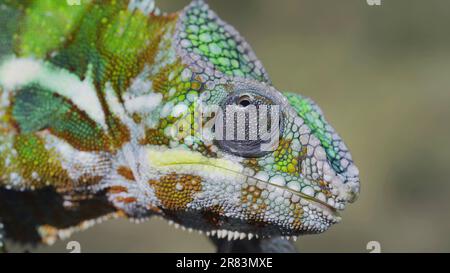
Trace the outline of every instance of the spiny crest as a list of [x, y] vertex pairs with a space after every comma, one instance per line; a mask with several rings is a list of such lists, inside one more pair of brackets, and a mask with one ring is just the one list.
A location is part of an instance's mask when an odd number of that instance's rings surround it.
[[241, 35], [230, 25], [224, 22], [202, 1], [194, 1], [184, 9], [177, 23], [177, 31], [175, 37], [175, 42], [178, 46], [179, 55], [183, 57], [184, 63], [189, 64], [195, 69], [213, 69], [217, 72], [221, 72], [218, 77], [228, 76], [253, 78], [258, 81], [271, 82], [261, 63], [257, 58], [251, 48]]

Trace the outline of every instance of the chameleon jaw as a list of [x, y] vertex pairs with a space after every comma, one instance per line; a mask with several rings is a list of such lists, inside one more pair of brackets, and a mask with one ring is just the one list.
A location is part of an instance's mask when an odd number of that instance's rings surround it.
[[[163, 176], [173, 174], [185, 174], [204, 178], [202, 191], [196, 193], [194, 198], [181, 209], [186, 212], [191, 211], [190, 217], [184, 217], [180, 211], [173, 211], [164, 217], [183, 224], [188, 229], [190, 228], [221, 237], [248, 238], [242, 234], [252, 234], [260, 237], [281, 236], [294, 236], [306, 233], [319, 233], [328, 229], [331, 225], [340, 221], [338, 209], [323, 201], [299, 191], [295, 191], [285, 186], [278, 185], [246, 173], [243, 166], [235, 160], [223, 158], [219, 159], [205, 157], [199, 153], [183, 149], [164, 149], [147, 147], [147, 157], [149, 164], [149, 168]], [[269, 207], [255, 212], [244, 200], [248, 193], [244, 193], [250, 186], [268, 194], [261, 197], [263, 202], [269, 202]], [[220, 224], [216, 226], [207, 224], [201, 216], [202, 211], [208, 211], [212, 209], [217, 217], [223, 217]], [[223, 219], [250, 219], [255, 215], [251, 213], [256, 213], [261, 224], [266, 225], [266, 229], [260, 227], [251, 221], [245, 228], [245, 222], [238, 225]], [[274, 210], [270, 205], [276, 203], [276, 197], [289, 205], [281, 205], [281, 210]], [[189, 223], [189, 219], [195, 219], [203, 224]], [[166, 197], [160, 196], [159, 200], [164, 203]], [[300, 210], [300, 215], [293, 211], [295, 207]], [[223, 208], [217, 211], [216, 203]], [[299, 222], [292, 224], [288, 219]], [[279, 215], [284, 220], [278, 220]]]
[[240, 178], [245, 180], [252, 179], [258, 182], [267, 184], [289, 192], [301, 198], [320, 205], [326, 208], [331, 213], [337, 217], [340, 216], [337, 210], [342, 210], [345, 208], [331, 205], [324, 201], [319, 199], [314, 196], [298, 191], [292, 189], [286, 186], [282, 186], [271, 182], [267, 179], [263, 179], [260, 177], [249, 175], [244, 173], [244, 168], [238, 163], [225, 159], [213, 159], [205, 157], [199, 153], [185, 150], [174, 150], [158, 151], [149, 149], [148, 152], [148, 157], [153, 167], [159, 168], [170, 167], [170, 166], [175, 167], [183, 168], [183, 166], [187, 167], [192, 170], [199, 166], [203, 170], [220, 172], [224, 175], [230, 174], [230, 173], [241, 177]]

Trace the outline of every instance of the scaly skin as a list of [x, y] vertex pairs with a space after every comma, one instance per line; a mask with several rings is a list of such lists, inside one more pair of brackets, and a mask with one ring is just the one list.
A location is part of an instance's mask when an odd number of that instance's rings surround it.
[[[337, 213], [355, 199], [359, 191], [358, 171], [347, 148], [313, 101], [297, 94], [279, 92], [272, 84], [266, 71], [249, 46], [236, 30], [218, 18], [203, 1], [194, 1], [180, 12], [161, 15], [151, 1], [124, 0], [108, 1], [97, 0], [81, 1], [81, 5], [71, 6], [63, 1], [45, 0], [20, 2], [1, 0], [2, 37], [9, 38], [1, 43], [0, 61], [0, 218], [4, 224], [7, 237], [23, 243], [50, 243], [102, 220], [114, 217], [126, 217], [139, 221], [157, 215], [184, 227], [231, 239], [276, 236], [296, 237], [301, 234], [322, 232], [341, 219]], [[255, 141], [220, 141], [204, 137], [212, 134], [211, 128], [198, 129], [218, 116], [202, 116], [200, 110], [217, 105], [223, 107], [243, 101], [253, 106], [261, 104], [281, 107], [279, 136], [273, 150], [253, 150]]]

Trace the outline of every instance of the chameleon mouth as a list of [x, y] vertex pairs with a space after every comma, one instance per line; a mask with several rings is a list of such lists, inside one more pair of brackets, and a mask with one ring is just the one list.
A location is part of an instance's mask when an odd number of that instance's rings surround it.
[[324, 207], [330, 211], [334, 216], [339, 217], [340, 215], [338, 211], [343, 209], [339, 209], [325, 202], [314, 197], [303, 193], [298, 191], [295, 191], [286, 187], [281, 186], [273, 184], [269, 182], [265, 182], [276, 187], [282, 188], [282, 189], [290, 192], [298, 196], [311, 202], [315, 203]]
[[[263, 183], [282, 190], [285, 191], [292, 193], [292, 194], [297, 196], [302, 199], [319, 206], [320, 207], [328, 211], [335, 217], [340, 217], [338, 210], [344, 210], [339, 208], [338, 208], [327, 203], [319, 199], [314, 196], [306, 194], [302, 192], [294, 190], [286, 186], [282, 186], [271, 182], [266, 180], [261, 179], [253, 176], [249, 176], [241, 173], [247, 180], [252, 179], [257, 181], [257, 183]], [[218, 168], [222, 168], [219, 165]], [[225, 171], [229, 171], [231, 170], [227, 170]]]
[[213, 172], [230, 173], [242, 177], [242, 179], [247, 181], [252, 180], [257, 183], [262, 183], [266, 186], [269, 185], [276, 188], [292, 193], [300, 198], [316, 205], [323, 209], [328, 211], [333, 217], [340, 218], [338, 210], [343, 210], [344, 206], [334, 206], [315, 197], [315, 196], [291, 189], [286, 186], [282, 186], [254, 176], [245, 174], [241, 165], [228, 159], [218, 159], [205, 157], [199, 153], [185, 150], [167, 150], [163, 151], [159, 150], [148, 150], [148, 158], [152, 167], [158, 168], [171, 167], [175, 167], [189, 171], [193, 171], [197, 170]]

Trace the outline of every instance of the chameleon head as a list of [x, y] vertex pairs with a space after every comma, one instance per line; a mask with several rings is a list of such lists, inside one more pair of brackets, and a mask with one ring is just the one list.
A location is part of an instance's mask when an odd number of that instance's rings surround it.
[[[232, 78], [225, 86], [219, 85], [210, 90], [203, 91], [197, 104], [203, 109], [215, 109], [215, 111], [191, 112], [187, 109], [182, 120], [186, 123], [186, 117], [194, 117], [187, 123], [174, 125], [165, 129], [171, 134], [169, 148], [150, 146], [145, 147], [150, 170], [157, 170], [159, 178], [150, 180], [150, 184], [165, 216], [184, 226], [235, 238], [245, 237], [249, 234], [260, 236], [269, 236], [273, 235], [294, 236], [301, 234], [322, 232], [340, 220], [338, 211], [343, 210], [347, 203], [354, 201], [359, 191], [358, 171], [344, 143], [325, 120], [320, 109], [310, 100], [299, 95], [287, 93], [283, 94], [271, 86], [253, 81]], [[175, 105], [171, 111], [179, 111]], [[187, 130], [193, 134], [184, 134]], [[199, 131], [193, 129], [200, 127]]]
[[266, 72], [245, 41], [233, 28], [222, 21], [201, 1], [195, 1], [179, 14], [173, 33], [172, 47], [178, 59], [168, 71], [163, 72], [152, 78], [153, 87], [164, 89], [161, 105], [157, 110], [160, 119], [152, 118], [138, 144], [140, 148], [138, 175], [151, 201], [153, 210], [181, 226], [232, 239], [250, 236], [295, 236], [300, 234], [322, 232], [340, 220], [339, 211], [355, 200], [359, 192], [359, 176], [358, 171], [345, 144], [325, 119], [322, 112], [314, 102], [300, 95], [280, 92], [273, 87]]

